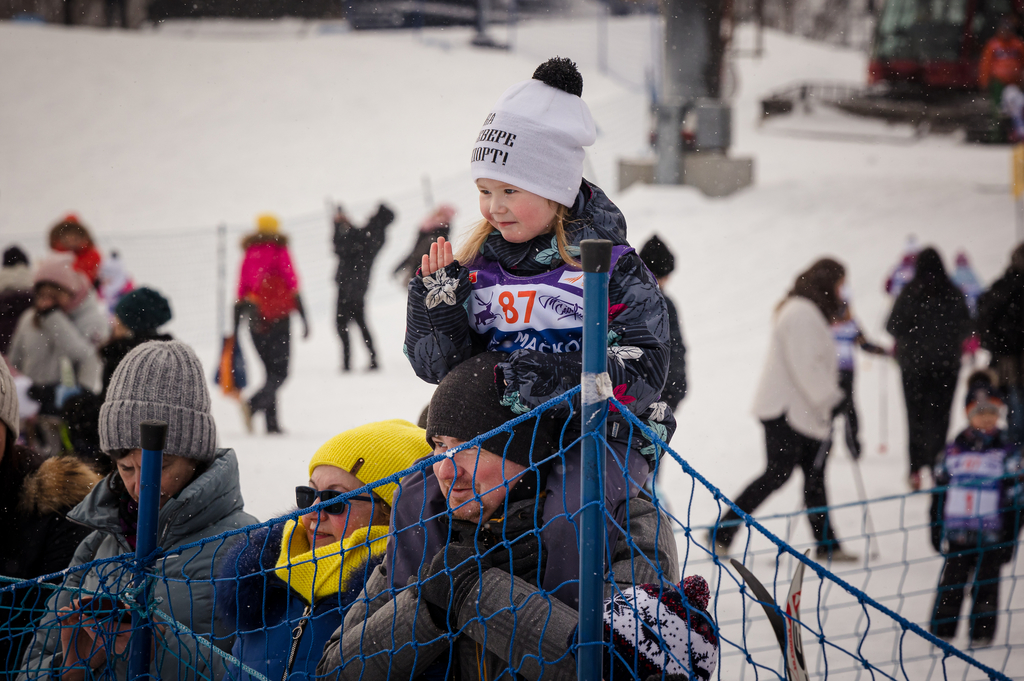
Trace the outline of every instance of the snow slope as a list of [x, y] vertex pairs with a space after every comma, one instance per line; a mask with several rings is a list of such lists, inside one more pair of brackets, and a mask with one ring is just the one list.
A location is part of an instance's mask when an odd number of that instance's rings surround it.
[[[731, 76], [736, 83], [733, 154], [755, 157], [756, 185], [727, 199], [709, 199], [686, 187], [635, 187], [616, 193], [616, 159], [643, 153], [648, 127], [646, 91], [659, 26], [646, 16], [601, 22], [590, 19], [523, 24], [510, 35], [513, 51], [472, 50], [465, 30], [348, 34], [331, 25], [282, 22], [277, 26], [211, 22], [133, 33], [0, 23], [0, 246], [16, 240], [40, 255], [46, 228], [67, 210], [75, 210], [98, 236], [103, 249], [119, 248], [137, 280], [169, 293], [176, 317], [171, 332], [194, 344], [211, 367], [218, 337], [217, 301], [230, 299], [238, 260], [237, 242], [257, 213], [271, 209], [284, 217], [313, 317], [313, 337], [294, 341], [292, 375], [281, 394], [284, 437], [247, 436], [232, 401], [214, 399], [221, 443], [239, 451], [247, 509], [264, 520], [286, 510], [311, 454], [328, 436], [370, 420], [401, 417], [415, 421], [433, 388], [416, 380], [401, 352], [405, 295], [389, 273], [408, 248], [426, 208], [424, 176], [432, 199], [459, 205], [458, 227], [474, 221], [475, 201], [466, 163], [473, 138], [490, 105], [508, 84], [529, 76], [536, 64], [555, 53], [577, 59], [586, 75], [585, 95], [601, 132], [588, 157], [587, 175], [609, 190], [627, 217], [635, 246], [657, 231], [676, 251], [678, 268], [667, 289], [682, 313], [691, 391], [681, 411], [673, 447], [726, 494], [736, 494], [763, 466], [762, 431], [748, 410], [768, 341], [771, 311], [799, 270], [826, 253], [847, 263], [856, 312], [870, 336], [881, 337], [888, 303], [881, 286], [910, 232], [950, 256], [964, 247], [985, 282], [999, 276], [1015, 239], [1007, 149], [966, 146], [955, 135], [916, 139], [910, 130], [821, 111], [759, 125], [759, 97], [798, 79], [862, 81], [866, 65], [864, 55], [768, 32], [764, 59], [737, 61]], [[368, 216], [383, 198], [399, 213], [373, 275], [369, 312], [384, 370], [341, 374], [332, 317], [334, 265], [324, 199], [342, 200], [357, 219]], [[897, 371], [883, 362], [861, 358], [857, 385], [866, 453], [862, 465], [870, 498], [905, 493], [905, 431]], [[885, 539], [881, 561], [924, 560], [914, 579], [933, 585], [939, 568], [926, 542], [902, 540], [899, 532]], [[839, 447], [829, 463], [829, 491], [834, 504], [857, 499], [849, 459]], [[661, 487], [675, 509], [686, 512], [689, 484], [677, 467], [667, 465]], [[791, 513], [800, 506], [799, 474], [758, 513]], [[692, 524], [712, 523], [717, 509], [709, 495], [692, 499]], [[217, 225], [224, 223], [227, 290], [218, 296]], [[723, 678], [746, 677], [753, 671], [736, 658], [723, 661]], [[903, 521], [880, 506], [874, 517], [879, 529], [898, 529]], [[930, 600], [922, 597], [905, 611], [915, 622], [927, 621]], [[876, 578], [867, 592], [892, 595], [899, 578]], [[607, 30], [609, 74], [599, 73], [601, 30]], [[910, 498], [907, 517], [919, 523], [927, 502]], [[838, 521], [840, 536], [856, 537], [859, 525], [854, 519]], [[808, 541], [806, 522], [797, 522], [792, 540]], [[1010, 642], [1024, 643], [1024, 630], [1009, 629]], [[885, 645], [872, 651], [889, 659]]]

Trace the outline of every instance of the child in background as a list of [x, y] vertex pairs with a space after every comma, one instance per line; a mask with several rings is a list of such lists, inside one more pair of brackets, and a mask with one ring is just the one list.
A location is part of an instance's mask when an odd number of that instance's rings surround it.
[[99, 278], [102, 258], [94, 243], [89, 231], [79, 220], [78, 216], [73, 213], [69, 213], [50, 230], [50, 248], [58, 252], [70, 252], [75, 256], [74, 269], [84, 274], [94, 289], [99, 286]]
[[857, 347], [870, 354], [883, 355], [889, 354], [885, 349], [868, 341], [850, 311], [849, 303], [844, 300], [837, 319], [832, 322], [831, 328], [836, 347], [839, 372], [839, 384], [844, 394], [844, 400], [835, 408], [834, 413], [843, 415], [845, 422], [845, 439], [849, 452], [855, 460], [859, 459], [862, 451], [859, 435], [859, 421], [854, 398], [855, 364], [855, 351]]
[[[613, 242], [609, 290], [609, 336], [608, 369], [615, 397], [667, 441], [675, 423], [669, 408], [661, 399], [669, 362], [668, 312], [656, 281], [627, 242], [624, 216], [599, 188], [582, 178], [585, 148], [596, 140], [596, 128], [582, 96], [583, 78], [569, 59], [553, 59], [541, 65], [531, 78], [508, 88], [487, 117], [473, 149], [471, 172], [478, 189], [482, 219], [453, 252], [451, 243], [440, 237], [422, 259], [420, 271], [410, 282], [404, 350], [419, 378], [437, 384], [459, 363], [486, 351], [509, 353], [494, 366], [495, 381], [511, 419], [580, 384], [582, 368], [582, 276], [578, 264], [580, 240], [603, 238]], [[628, 426], [614, 409], [608, 420], [608, 440], [623, 458], [630, 447], [644, 455], [628, 457], [632, 478], [643, 482], [657, 458], [658, 448]], [[563, 418], [570, 414], [566, 404], [548, 412]], [[573, 399], [578, 415], [579, 395]]]
[[656, 278], [665, 300], [668, 314], [670, 334], [670, 359], [667, 379], [661, 397], [674, 412], [687, 393], [686, 367], [685, 358], [686, 350], [677, 311], [673, 302], [665, 293], [665, 287], [675, 267], [675, 258], [668, 246], [656, 235], [650, 238], [641, 249], [640, 256], [646, 266]]
[[[1010, 444], [1005, 432], [997, 427], [1003, 403], [989, 376], [980, 370], [969, 377], [966, 404], [969, 426], [955, 438], [935, 465], [936, 491], [931, 499], [932, 545], [945, 557], [931, 622], [931, 633], [949, 641], [955, 637], [965, 588], [970, 586], [973, 602], [968, 629], [973, 648], [990, 645], [995, 635], [1001, 565], [1012, 560], [1024, 496], [1020, 451]], [[968, 580], [973, 572], [973, 584]]]

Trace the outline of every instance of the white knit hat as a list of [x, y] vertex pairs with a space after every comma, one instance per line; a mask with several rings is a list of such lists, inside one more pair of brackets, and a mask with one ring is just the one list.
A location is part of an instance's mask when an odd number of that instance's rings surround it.
[[571, 60], [555, 58], [544, 63], [536, 70], [532, 79], [515, 84], [506, 90], [487, 117], [475, 143], [471, 161], [471, 173], [474, 180], [485, 178], [507, 183], [569, 207], [574, 204], [580, 186], [585, 152], [583, 147], [592, 145], [596, 139], [596, 128], [587, 105], [582, 99], [582, 78]]

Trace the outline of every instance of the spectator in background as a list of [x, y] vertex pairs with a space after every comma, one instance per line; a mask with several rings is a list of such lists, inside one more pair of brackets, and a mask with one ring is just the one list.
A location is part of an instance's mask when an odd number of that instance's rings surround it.
[[[259, 522], [244, 511], [234, 450], [219, 449], [206, 378], [198, 356], [183, 342], [151, 342], [133, 349], [116, 370], [100, 414], [100, 445], [117, 466], [67, 517], [92, 531], [78, 546], [70, 566], [88, 566], [65, 575], [62, 589], [49, 597], [45, 614], [25, 655], [19, 680], [59, 677], [63, 679], [128, 678], [126, 649], [131, 632], [130, 623], [100, 637], [96, 632], [99, 627], [89, 615], [90, 593], [107, 594], [114, 599], [131, 598], [132, 572], [89, 563], [131, 554], [136, 548], [141, 465], [140, 422], [151, 418], [169, 423], [163, 459], [157, 532], [165, 554], [157, 559], [150, 572], [164, 577], [153, 580], [153, 602], [165, 615], [172, 617], [212, 644], [223, 647], [231, 641], [214, 610], [214, 580], [236, 536], [179, 552], [175, 548]], [[155, 626], [154, 659], [147, 671], [153, 679], [221, 679], [224, 671], [223, 657], [198, 644], [194, 636], [178, 636], [173, 628]], [[182, 667], [182, 659], [189, 662], [188, 671]]]
[[[67, 567], [79, 542], [90, 532], [87, 528], [69, 521], [65, 514], [80, 502], [101, 477], [75, 457], [45, 457], [27, 448], [15, 444], [19, 434], [19, 404], [13, 380], [5, 362], [0, 358], [0, 576], [26, 580], [57, 572]], [[37, 586], [22, 587], [0, 594], [0, 611], [8, 616], [0, 626], [0, 681], [12, 680], [15, 676], [5, 671], [18, 668], [23, 650], [31, 638], [34, 615], [49, 591]]]
[[341, 206], [337, 206], [334, 221], [334, 248], [339, 260], [335, 279], [338, 291], [336, 314], [336, 326], [342, 346], [342, 371], [350, 371], [350, 341], [348, 327], [354, 321], [360, 331], [370, 355], [369, 369], [374, 370], [379, 368], [372, 338], [365, 320], [365, 301], [373, 263], [385, 240], [385, 230], [394, 221], [395, 213], [382, 203], [376, 213], [363, 228], [355, 228], [348, 219]]
[[1024, 443], [1024, 244], [1020, 244], [1012, 253], [1010, 263], [1005, 272], [978, 299], [978, 326], [981, 347], [989, 351], [992, 356], [991, 364], [997, 374], [1000, 385], [1004, 392], [1008, 409], [1007, 416], [1007, 434], [1011, 442], [1018, 445]]
[[288, 237], [281, 233], [278, 219], [269, 213], [257, 217], [257, 230], [243, 239], [244, 258], [241, 266], [235, 315], [234, 334], [236, 338], [242, 317], [248, 315], [250, 333], [257, 352], [265, 367], [266, 379], [263, 387], [242, 404], [247, 428], [252, 432], [251, 415], [264, 412], [267, 433], [281, 433], [277, 412], [277, 392], [287, 377], [290, 358], [290, 319], [292, 311], [299, 314], [303, 324], [303, 338], [309, 338], [309, 327], [299, 290], [298, 280], [288, 248]]
[[966, 252], [961, 250], [957, 254], [955, 262], [956, 267], [951, 279], [958, 289], [963, 293], [972, 322], [969, 337], [963, 342], [962, 354], [968, 357], [973, 364], [976, 353], [980, 346], [979, 334], [976, 328], [977, 314], [977, 302], [979, 297], [984, 290], [969, 262]]
[[687, 390], [685, 348], [678, 314], [674, 303], [665, 291], [669, 278], [675, 267], [674, 255], [663, 241], [656, 234], [646, 242], [640, 252], [640, 256], [646, 266], [656, 278], [659, 287], [662, 291], [668, 312], [670, 339], [669, 343], [670, 357], [667, 379], [662, 392], [662, 398], [674, 412], [685, 397]]
[[919, 249], [915, 235], [908, 235], [903, 255], [900, 262], [887, 279], [885, 290], [894, 300], [899, 295], [903, 288], [914, 276], [914, 271], [916, 259]]
[[59, 253], [46, 256], [37, 263], [34, 280], [38, 296], [38, 288], [43, 285], [56, 286], [69, 295], [62, 299], [61, 307], [82, 335], [96, 347], [103, 345], [109, 338], [112, 331], [111, 322], [95, 291], [81, 273], [74, 269], [72, 255]]
[[74, 255], [74, 269], [82, 273], [94, 289], [100, 285], [99, 278], [102, 258], [96, 247], [89, 231], [80, 221], [77, 215], [73, 213], [69, 213], [51, 229], [49, 238], [51, 249], [57, 252], [68, 252]]
[[[836, 350], [829, 324], [841, 308], [840, 290], [845, 280], [845, 268], [834, 260], [826, 258], [818, 261], [798, 276], [786, 298], [778, 305], [766, 363], [755, 397], [754, 412], [765, 428], [767, 464], [765, 472], [748, 486], [734, 501], [746, 513], [753, 513], [770, 494], [782, 487], [798, 464], [804, 473], [804, 498], [807, 509], [828, 507], [825, 480], [825, 470], [834, 409], [842, 402], [844, 395], [838, 381]], [[842, 549], [827, 511], [807, 515], [817, 544], [816, 555], [821, 560], [852, 562], [858, 558]], [[711, 534], [715, 553], [724, 558], [739, 527], [739, 516], [731, 508]]]
[[879, 346], [868, 341], [850, 311], [848, 287], [844, 287], [841, 292], [842, 304], [831, 326], [836, 347], [839, 372], [839, 384], [844, 394], [843, 400], [835, 409], [836, 414], [842, 414], [845, 422], [844, 433], [848, 451], [855, 460], [860, 458], [862, 450], [859, 434], [859, 420], [854, 395], [855, 373], [855, 349], [859, 348], [870, 354], [885, 356], [889, 353]]
[[930, 246], [918, 253], [914, 278], [901, 292], [894, 305], [886, 327], [896, 342], [895, 353], [901, 372], [908, 420], [909, 472], [908, 483], [914, 491], [922, 487], [922, 470], [933, 466], [945, 443], [950, 420], [952, 403], [961, 362], [961, 347], [970, 330], [970, 318], [965, 298], [948, 277], [939, 253]]
[[979, 64], [978, 80], [980, 89], [988, 94], [993, 102], [1000, 104], [1004, 87], [1011, 84], [1018, 85], [1024, 72], [1024, 44], [1016, 34], [1014, 21], [1006, 16], [999, 23], [996, 33], [984, 47]]
[[11, 343], [8, 357], [12, 367], [32, 380], [29, 395], [39, 403], [39, 414], [27, 427], [29, 442], [38, 450], [52, 455], [63, 451], [61, 411], [65, 397], [79, 388], [98, 394], [102, 387], [102, 365], [95, 346], [75, 323], [67, 310], [74, 312], [76, 299], [80, 299], [82, 291], [89, 292], [90, 288], [82, 275], [71, 268], [70, 256], [54, 255], [41, 262], [35, 276], [33, 307], [23, 313], [18, 321]]
[[[224, 622], [239, 633], [231, 653], [244, 664], [270, 679], [313, 678], [326, 641], [342, 624], [345, 612], [360, 594], [370, 574], [382, 560], [389, 534], [391, 507], [398, 484], [389, 483], [289, 521], [252, 531], [227, 554], [217, 586], [218, 608]], [[403, 420], [390, 420], [365, 425], [338, 434], [319, 448], [309, 463], [309, 484], [296, 487], [296, 502], [301, 510], [404, 471], [431, 452], [423, 430]]]
[[949, 642], [955, 637], [965, 592], [969, 587], [973, 600], [968, 629], [972, 648], [985, 647], [991, 644], [995, 635], [1001, 565], [1012, 560], [1022, 515], [1021, 506], [1024, 501], [1022, 479], [1024, 475], [1019, 448], [1011, 443], [998, 425], [1003, 403], [986, 372], [977, 372], [968, 379], [966, 408], [969, 425], [947, 447], [936, 463], [935, 472], [937, 491], [933, 494], [931, 508], [932, 545], [945, 559], [939, 582], [930, 628], [933, 634]]
[[103, 394], [109, 386], [111, 377], [122, 359], [135, 347], [152, 340], [173, 340], [171, 335], [159, 332], [159, 328], [171, 321], [172, 313], [169, 303], [165, 297], [156, 290], [146, 287], [133, 290], [122, 297], [115, 307], [112, 338], [99, 350], [104, 363]]
[[393, 274], [400, 277], [402, 284], [406, 287], [420, 266], [423, 255], [429, 254], [430, 245], [436, 242], [439, 237], [449, 238], [452, 221], [457, 212], [454, 206], [445, 203], [438, 205], [436, 209], [421, 222], [417, 239], [412, 249], [406, 257], [395, 269]]
[[27, 256], [18, 246], [12, 246], [3, 252], [3, 262], [0, 268], [0, 355], [7, 355], [17, 322], [24, 312], [31, 307], [33, 298], [33, 277]]
[[133, 290], [134, 284], [116, 250], [112, 250], [101, 266], [99, 279], [100, 283], [99, 290], [100, 296], [112, 314], [117, 304], [123, 296]]

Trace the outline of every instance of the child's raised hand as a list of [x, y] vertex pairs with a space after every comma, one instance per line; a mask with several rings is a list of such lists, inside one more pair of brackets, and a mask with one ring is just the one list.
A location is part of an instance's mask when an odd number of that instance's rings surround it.
[[421, 273], [424, 277], [429, 276], [453, 263], [454, 259], [452, 244], [443, 237], [439, 237], [436, 242], [431, 245], [429, 254], [422, 255], [421, 266]]

